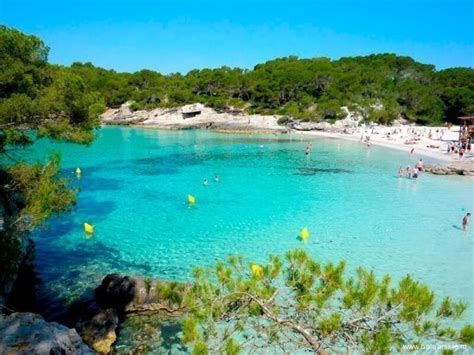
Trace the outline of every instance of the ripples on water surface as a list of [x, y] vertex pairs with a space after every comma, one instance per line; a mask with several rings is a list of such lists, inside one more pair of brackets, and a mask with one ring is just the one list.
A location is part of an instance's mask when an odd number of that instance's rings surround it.
[[[422, 175], [418, 182], [396, 177], [399, 166], [413, 165], [419, 157], [377, 147], [368, 148], [358, 143], [318, 138], [313, 141], [312, 160], [304, 155], [306, 143], [295, 135], [269, 136], [220, 134], [203, 131], [160, 131], [108, 127], [99, 131], [98, 138], [90, 147], [41, 141], [26, 150], [41, 159], [54, 150], [61, 151], [64, 171], [80, 189], [77, 206], [69, 213], [50, 221], [48, 228], [35, 233], [38, 271], [46, 293], [57, 298], [80, 296], [88, 287], [95, 286], [105, 274], [112, 272], [147, 275], [159, 278], [187, 280], [194, 265], [211, 265], [230, 254], [238, 253], [258, 261], [264, 261], [269, 253], [283, 253], [291, 248], [304, 246], [297, 240], [298, 231], [307, 225], [312, 236], [304, 248], [320, 260], [346, 259], [350, 269], [362, 264], [380, 274], [389, 273], [397, 277], [410, 273], [429, 284], [439, 294], [470, 300], [473, 293], [473, 229], [467, 233], [460, 231], [460, 222], [465, 212], [473, 210], [473, 187], [471, 178]], [[96, 234], [87, 240], [81, 227], [84, 221], [96, 225]], [[185, 197], [190, 193], [196, 196], [196, 206], [188, 208]], [[84, 172], [78, 181], [73, 172], [77, 166]], [[220, 183], [213, 182], [214, 174], [220, 175]], [[209, 179], [209, 186], [202, 185], [205, 178]], [[473, 319], [472, 306], [468, 317]]]

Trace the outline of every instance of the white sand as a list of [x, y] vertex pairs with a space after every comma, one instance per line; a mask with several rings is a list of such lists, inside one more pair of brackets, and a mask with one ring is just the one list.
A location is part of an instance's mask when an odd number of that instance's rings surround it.
[[[361, 142], [361, 144], [368, 144], [364, 143], [366, 136], [370, 137], [369, 141], [371, 145], [375, 145], [405, 151], [408, 155], [414, 149], [413, 154], [425, 156], [440, 160], [452, 162], [461, 160], [458, 154], [448, 154], [447, 149], [448, 143], [457, 138], [459, 133], [459, 127], [454, 126], [449, 130], [444, 127], [407, 126], [393, 127], [378, 126], [373, 129], [373, 134], [371, 129], [357, 128], [353, 132], [349, 133], [318, 131], [299, 132], [304, 135], [343, 139]], [[467, 152], [462, 160], [473, 160], [474, 155]], [[432, 133], [432, 139], [428, 138], [430, 129]], [[414, 144], [404, 144], [408, 141], [414, 142]], [[410, 133], [413, 128], [416, 133]], [[392, 134], [395, 129], [398, 133]], [[442, 129], [445, 133], [441, 136]], [[391, 132], [389, 136], [386, 133]]]

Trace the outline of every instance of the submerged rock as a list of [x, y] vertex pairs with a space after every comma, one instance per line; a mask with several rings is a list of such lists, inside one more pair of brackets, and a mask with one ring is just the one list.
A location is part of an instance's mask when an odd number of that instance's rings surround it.
[[167, 318], [166, 316], [146, 315], [135, 315], [128, 316], [124, 322], [120, 325], [120, 336], [115, 346], [115, 354], [122, 354], [189, 354], [185, 346], [182, 345], [180, 339], [180, 333], [182, 330], [179, 321], [173, 317]]
[[41, 355], [58, 354], [91, 354], [95, 353], [84, 343], [75, 329], [70, 329], [58, 323], [52, 322], [46, 322], [40, 315], [32, 313], [14, 313], [0, 320], [0, 354], [37, 354]]

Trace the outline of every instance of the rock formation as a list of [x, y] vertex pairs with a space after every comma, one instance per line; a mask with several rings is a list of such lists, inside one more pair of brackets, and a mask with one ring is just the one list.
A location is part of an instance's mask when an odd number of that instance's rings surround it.
[[82, 340], [76, 331], [54, 322], [46, 322], [40, 315], [32, 313], [14, 313], [0, 320], [0, 354], [36, 354], [40, 355], [59, 354], [92, 354], [94, 353]]
[[92, 347], [97, 353], [109, 353], [112, 345], [117, 340], [116, 329], [119, 324], [119, 319], [117, 311], [111, 307], [107, 309], [99, 309], [93, 314], [91, 318], [80, 322], [76, 324], [76, 329], [82, 337], [84, 341]]
[[[135, 277], [122, 276], [115, 274], [105, 276], [100, 286], [94, 291], [94, 300], [87, 300], [76, 305], [69, 316], [73, 320], [74, 326], [87, 344], [91, 346], [97, 353], [109, 353], [116, 338], [116, 329], [127, 314], [153, 314], [180, 315], [184, 310], [181, 304], [184, 294], [188, 290], [188, 286], [182, 284], [158, 282], [154, 280]], [[161, 291], [165, 289], [167, 295], [173, 295], [169, 298], [163, 297]]]
[[273, 115], [269, 116], [259, 115], [244, 115], [242, 110], [231, 107], [225, 110], [217, 111], [211, 108], [198, 103], [177, 108], [171, 109], [157, 108], [150, 110], [131, 110], [131, 102], [127, 102], [117, 109], [108, 109], [101, 117], [103, 124], [126, 125], [139, 125], [143, 127], [166, 129], [213, 128], [211, 129], [234, 130], [245, 130], [286, 131], [285, 128], [278, 125], [277, 121], [281, 116]]
[[446, 164], [440, 164], [428, 165], [425, 167], [425, 171], [433, 174], [440, 175], [457, 175], [474, 176], [474, 161], [461, 161], [459, 162], [454, 162]]

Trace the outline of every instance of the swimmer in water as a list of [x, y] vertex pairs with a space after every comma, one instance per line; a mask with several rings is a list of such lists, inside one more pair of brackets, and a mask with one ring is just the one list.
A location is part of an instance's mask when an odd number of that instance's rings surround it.
[[400, 166], [398, 172], [398, 177], [402, 177], [403, 175], [403, 170], [402, 166]]
[[463, 231], [466, 231], [470, 222], [471, 213], [468, 213], [463, 217], [462, 224]]
[[214, 176], [214, 181], [217, 182], [221, 181], [220, 180], [219, 176], [217, 175]]
[[209, 185], [208, 184], [208, 180], [206, 179], [204, 179], [203, 184], [205, 186]]
[[311, 145], [309, 142], [306, 147], [306, 150], [305, 155], [309, 155], [311, 152]]

